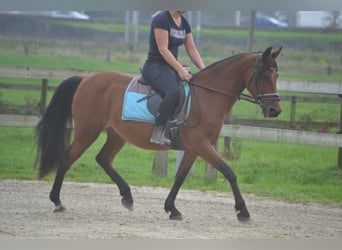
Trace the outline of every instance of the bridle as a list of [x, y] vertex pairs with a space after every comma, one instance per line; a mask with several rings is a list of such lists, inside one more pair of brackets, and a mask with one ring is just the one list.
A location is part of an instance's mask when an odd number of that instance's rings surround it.
[[259, 64], [260, 56], [257, 56], [253, 71], [248, 82], [246, 86], [246, 89], [251, 83], [253, 78], [256, 80], [254, 80], [256, 91], [256, 97], [254, 98], [250, 96], [246, 95], [248, 99], [251, 98], [255, 99], [252, 102], [262, 106], [263, 104], [263, 100], [273, 100], [280, 101], [280, 97], [278, 93], [271, 93], [265, 94], [261, 93], [260, 88], [260, 79], [262, 75], [262, 73], [266, 71], [266, 70], [274, 72], [277, 72], [278, 69], [276, 64], [275, 61], [271, 67], [268, 62], [270, 60], [274, 61], [272, 60], [270, 55], [263, 64]]
[[[260, 80], [262, 73], [266, 70], [277, 71], [278, 69], [276, 63], [269, 56], [266, 61], [267, 64], [265, 66], [265, 62], [261, 64], [258, 62], [261, 56], [257, 56], [255, 66], [254, 64], [253, 70], [250, 75], [250, 77], [246, 85], [246, 89], [254, 80], [256, 91], [256, 97], [241, 93], [239, 96], [237, 96], [226, 91], [221, 90], [199, 83], [192, 79], [189, 81], [189, 85], [201, 88], [216, 93], [233, 98], [250, 102], [259, 105], [263, 108], [263, 100], [275, 100], [279, 101], [280, 97], [278, 93], [272, 93], [264, 94], [260, 92]], [[199, 123], [201, 118], [199, 114], [196, 122], [192, 125], [188, 124], [186, 120], [184, 125], [189, 128], [195, 128]], [[197, 102], [196, 109], [200, 115], [200, 106], [197, 88], [194, 89]], [[269, 66], [268, 60], [272, 60], [273, 64]]]
[[[264, 63], [260, 64], [259, 62], [260, 56], [258, 56], [252, 72], [248, 81], [246, 85], [246, 88], [252, 83], [253, 78], [256, 90], [256, 97], [253, 97], [249, 95], [241, 93], [239, 96], [237, 96], [228, 92], [224, 91], [204, 85], [194, 81], [195, 80], [190, 80], [189, 84], [198, 87], [217, 93], [240, 100], [242, 100], [250, 102], [262, 106], [264, 100], [275, 100], [279, 101], [280, 97], [278, 93], [271, 93], [265, 94], [261, 93], [260, 88], [260, 81], [261, 75], [265, 70], [265, 69], [268, 65], [266, 63], [266, 67]], [[276, 71], [278, 70], [276, 65], [273, 66], [275, 67], [270, 67], [266, 69], [267, 70]]]

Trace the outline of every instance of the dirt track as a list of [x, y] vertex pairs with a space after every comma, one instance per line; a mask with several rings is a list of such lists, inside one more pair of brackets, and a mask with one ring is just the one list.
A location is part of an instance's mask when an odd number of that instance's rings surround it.
[[0, 239], [29, 239], [33, 238], [46, 239], [52, 238], [57, 239], [130, 239], [134, 238], [173, 239], [181, 238], [192, 239], [205, 238], [234, 239], [257, 239], [302, 238], [325, 239], [329, 238], [342, 239], [342, 208], [312, 204], [307, 205], [287, 203], [258, 197], [251, 195], [244, 195], [252, 217], [252, 221], [246, 225], [238, 222], [233, 208], [234, 204], [231, 193], [205, 192], [181, 190], [176, 202], [178, 209], [183, 213], [184, 221], [171, 221], [163, 209], [164, 202], [169, 190], [164, 188], [132, 187], [132, 191], [135, 202], [134, 211], [127, 211], [121, 204], [117, 188], [113, 185], [108, 184], [74, 183], [64, 183], [61, 197], [67, 211], [61, 213], [53, 213], [53, 205], [48, 199], [51, 183], [40, 181], [30, 181], [0, 180]]

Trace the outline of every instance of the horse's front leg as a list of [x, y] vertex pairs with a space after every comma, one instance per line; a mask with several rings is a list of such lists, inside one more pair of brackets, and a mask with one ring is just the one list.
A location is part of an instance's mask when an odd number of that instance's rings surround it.
[[216, 151], [212, 145], [208, 145], [206, 146], [204, 145], [205, 148], [202, 150], [200, 156], [205, 160], [210, 163], [213, 167], [220, 171], [229, 182], [231, 186], [234, 195], [235, 201], [235, 209], [237, 212], [237, 217], [239, 221], [247, 221], [251, 218], [244, 200], [239, 189], [237, 181], [237, 178], [232, 169], [224, 162], [220, 156]]
[[180, 188], [184, 181], [186, 177], [196, 158], [196, 156], [189, 153], [185, 152], [181, 161], [180, 166], [176, 174], [175, 181], [167, 198], [166, 197], [164, 208], [167, 213], [170, 212], [170, 214], [169, 218], [175, 220], [182, 220], [182, 215], [175, 206], [175, 200]]

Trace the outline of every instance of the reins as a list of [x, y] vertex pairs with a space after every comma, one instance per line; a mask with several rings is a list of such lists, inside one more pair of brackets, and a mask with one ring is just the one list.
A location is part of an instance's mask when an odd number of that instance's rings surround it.
[[[192, 80], [190, 80], [189, 83], [190, 86], [193, 86], [201, 88], [230, 97], [232, 97], [239, 100], [243, 100], [256, 104], [258, 104], [257, 100], [251, 96], [244, 94], [240, 94], [239, 97], [228, 92], [219, 90], [196, 82]], [[183, 125], [189, 128], [196, 128], [199, 123], [201, 119], [200, 105], [199, 100], [197, 89], [198, 88], [194, 88], [195, 94], [196, 105], [196, 109], [198, 113], [197, 119], [195, 123], [191, 125], [188, 124], [186, 120]]]
[[[205, 89], [213, 92], [221, 94], [226, 96], [235, 98], [235, 99], [247, 101], [252, 103], [257, 104], [259, 103], [255, 98], [249, 95], [244, 94], [240, 94], [239, 96], [234, 95], [228, 92], [217, 89], [210, 87], [207, 86], [199, 83], [192, 80], [190, 80], [189, 83], [191, 85]], [[250, 82], [252, 78], [253, 77], [255, 72], [253, 72], [249, 81]]]
[[[253, 97], [249, 95], [241, 93], [238, 97], [230, 93], [223, 91], [210, 87], [197, 83], [193, 81], [190, 81], [189, 84], [194, 86], [198, 87], [214, 92], [227, 96], [232, 97], [236, 99], [246, 101], [254, 104], [258, 104], [261, 102], [259, 101], [258, 101]], [[275, 94], [269, 94], [269, 97], [267, 98], [273, 98]], [[264, 94], [262, 99], [267, 99], [266, 96], [268, 94]], [[259, 99], [262, 97], [260, 94]]]
[[[232, 97], [239, 100], [243, 100], [256, 104], [258, 104], [258, 101], [256, 99], [249, 95], [244, 94], [240, 94], [238, 97], [228, 92], [217, 89], [210, 87], [207, 86], [194, 81], [195, 80], [190, 80], [189, 83], [190, 86], [193, 86], [205, 89], [206, 90], [211, 91], [215, 93], [221, 94], [225, 96]], [[196, 107], [198, 114], [199, 114], [196, 122], [192, 125], [189, 125], [186, 120], [184, 123], [184, 124], [186, 127], [191, 128], [197, 127], [201, 119], [201, 115], [200, 108], [199, 99], [198, 95], [197, 88], [194, 88], [196, 99], [195, 97], [196, 103]], [[250, 82], [254, 74], [253, 73], [249, 81]]]
[[236, 98], [236, 99], [238, 98], [234, 95], [225, 91], [220, 90], [210, 87], [207, 86], [193, 81], [194, 80], [190, 80], [189, 84], [195, 86], [208, 90], [214, 92], [227, 96]]

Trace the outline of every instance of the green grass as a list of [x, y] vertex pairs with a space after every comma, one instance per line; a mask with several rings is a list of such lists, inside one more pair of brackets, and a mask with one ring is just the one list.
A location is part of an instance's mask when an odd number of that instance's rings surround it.
[[117, 71], [134, 72], [138, 72], [139, 68], [138, 64], [130, 62], [116, 60], [111, 62], [107, 62], [104, 60], [86, 58], [88, 59], [86, 61], [84, 57], [75, 57], [58, 55], [52, 56], [54, 55], [41, 54], [37, 53], [27, 54], [9, 51], [0, 51], [0, 65], [10, 67], [30, 67], [60, 69], [78, 69], [98, 71], [112, 70]]
[[[109, 43], [101, 40], [93, 42], [39, 39], [29, 39], [1, 37], [0, 52], [0, 66], [38, 67], [43, 60], [45, 68], [71, 68], [93, 70], [115, 70], [127, 72], [138, 72], [146, 57], [147, 49], [147, 44], [134, 45], [134, 52], [129, 52], [127, 44], [122, 40], [118, 39], [115, 43]], [[256, 43], [253, 50], [260, 51], [275, 44], [269, 39], [287, 39], [310, 43], [303, 49], [295, 46], [284, 47], [278, 61], [280, 77], [282, 78], [314, 80], [335, 82], [342, 81], [342, 66], [340, 56], [335, 50], [341, 43], [342, 38], [339, 33], [305, 32], [277, 31], [261, 31], [256, 31]], [[247, 36], [246, 30], [221, 29], [203, 29], [203, 35], [213, 39], [198, 47], [206, 65], [237, 53], [246, 51], [245, 44], [221, 44], [214, 41], [218, 37], [228, 37], [232, 39]], [[121, 32], [122, 25], [99, 23], [70, 22], [64, 23], [70, 25], [82, 25], [94, 29], [104, 29], [108, 26], [115, 31]], [[182, 48], [180, 52], [180, 60], [186, 64], [192, 65]], [[332, 67], [332, 74], [327, 75], [327, 67]], [[28, 48], [28, 53], [24, 54], [24, 47]], [[108, 53], [110, 54], [110, 61], [106, 61]], [[143, 30], [140, 32], [149, 32]]]
[[[336, 198], [336, 202], [342, 201], [342, 194], [336, 192], [342, 180], [342, 171], [336, 167], [337, 153], [337, 149], [323, 147], [298, 145], [281, 143], [252, 141], [248, 139], [248, 143], [243, 142], [243, 158], [235, 163], [235, 168], [240, 180], [244, 184], [247, 191], [267, 196], [281, 197], [289, 200], [301, 202], [309, 202], [315, 200], [324, 203], [331, 201], [332, 197]], [[318, 193], [325, 193], [322, 196]], [[262, 148], [259, 152], [258, 148]]]
[[63, 20], [55, 20], [52, 22], [59, 24], [65, 25], [68, 26], [84, 28], [88, 29], [92, 29], [100, 31], [113, 32], [124, 32], [125, 30], [125, 26], [121, 24], [109, 23], [110, 22], [105, 23], [91, 22], [78, 22]]
[[[255, 30], [255, 36], [257, 37], [269, 39], [270, 37], [278, 39], [295, 40], [317, 40], [338, 41], [342, 41], [342, 37], [337, 33], [330, 32], [310, 31], [294, 32], [296, 31], [281, 30], [278, 29], [274, 30]], [[53, 22], [69, 26], [96, 30], [110, 32], [119, 32], [123, 33], [125, 30], [125, 26], [121, 24], [98, 22], [80, 22], [59, 20]], [[217, 37], [242, 38], [247, 38], [248, 36], [247, 28], [238, 29], [222, 28], [210, 28], [202, 27], [201, 32], [201, 36]], [[150, 28], [149, 25], [138, 25], [139, 32], [145, 33], [149, 32]], [[196, 33], [195, 28], [192, 32]], [[131, 29], [133, 30], [133, 25], [131, 25]]]
[[[106, 22], [80, 22], [61, 20], [55, 20], [54, 23], [56, 23], [69, 26], [95, 30], [109, 32], [121, 32], [121, 33], [125, 32], [125, 26], [121, 24], [112, 23]], [[149, 26], [145, 25], [139, 25], [138, 30], [139, 28], [139, 32], [148, 32], [150, 28]], [[134, 28], [132, 24], [130, 28], [133, 31]]]
[[[249, 140], [236, 139], [241, 151], [240, 159], [235, 161], [225, 161], [230, 165], [236, 174], [243, 193], [251, 193], [262, 196], [273, 197], [296, 202], [314, 202], [328, 204], [342, 205], [342, 171], [336, 167], [337, 150], [333, 148]], [[35, 146], [32, 128], [15, 128], [1, 127], [0, 132], [0, 178], [21, 179], [37, 179], [37, 171], [34, 167], [35, 155]], [[156, 176], [152, 171], [152, 165], [154, 157], [154, 151], [146, 151], [127, 144], [114, 161], [115, 168], [129, 184], [141, 186], [145, 185], [152, 186], [160, 186], [170, 188], [174, 180], [176, 151], [169, 151], [169, 165], [167, 178]], [[66, 181], [111, 183], [110, 179], [96, 163], [95, 158], [105, 140], [105, 134], [101, 134], [97, 141], [91, 146], [73, 166], [66, 176]], [[216, 181], [205, 181], [205, 162], [199, 158], [196, 162], [194, 177], [187, 179], [183, 187], [187, 189], [212, 190], [228, 192], [232, 189], [220, 173]], [[54, 173], [44, 179], [50, 181], [54, 180]], [[220, 149], [224, 148], [220, 140]]]

